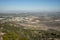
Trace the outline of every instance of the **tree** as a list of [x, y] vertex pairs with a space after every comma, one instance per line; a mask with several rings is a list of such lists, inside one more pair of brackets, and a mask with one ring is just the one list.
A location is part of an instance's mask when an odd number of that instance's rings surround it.
[[17, 34], [14, 32], [9, 32], [4, 35], [3, 36], [3, 40], [17, 40], [18, 38], [18, 34]]

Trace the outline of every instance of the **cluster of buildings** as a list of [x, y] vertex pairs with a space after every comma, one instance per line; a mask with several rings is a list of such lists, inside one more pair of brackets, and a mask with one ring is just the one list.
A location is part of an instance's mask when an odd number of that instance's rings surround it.
[[36, 23], [40, 22], [39, 18], [34, 16], [30, 16], [28, 17], [13, 17], [9, 19], [6, 20], [11, 21], [12, 21], [24, 23]]

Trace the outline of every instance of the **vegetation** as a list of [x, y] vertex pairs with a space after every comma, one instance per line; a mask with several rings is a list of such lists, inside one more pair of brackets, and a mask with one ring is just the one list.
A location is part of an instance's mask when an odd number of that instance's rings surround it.
[[50, 40], [48, 39], [54, 40], [56, 37], [56, 39], [60, 39], [60, 31], [52, 30], [46, 30], [48, 31], [40, 30], [31, 30], [23, 29], [24, 27], [23, 26], [19, 26], [19, 27], [14, 26], [14, 24], [12, 25], [9, 24], [11, 23], [5, 23], [1, 24], [0, 22], [0, 30], [3, 34], [4, 33], [6, 34], [2, 35], [3, 40]]

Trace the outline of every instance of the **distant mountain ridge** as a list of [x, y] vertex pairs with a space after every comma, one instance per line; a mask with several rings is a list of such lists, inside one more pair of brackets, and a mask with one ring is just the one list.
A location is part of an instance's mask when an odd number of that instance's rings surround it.
[[28, 15], [37, 16], [41, 16], [39, 15], [43, 16], [45, 15], [52, 16], [60, 16], [60, 12], [22, 12], [20, 13], [0, 13], [0, 16], [30, 16]]

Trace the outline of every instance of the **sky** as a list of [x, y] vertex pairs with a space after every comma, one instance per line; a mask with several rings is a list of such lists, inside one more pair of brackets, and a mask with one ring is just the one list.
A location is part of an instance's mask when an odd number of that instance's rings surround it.
[[0, 0], [0, 12], [4, 12], [7, 11], [5, 12], [10, 11], [22, 11], [20, 10], [29, 11], [59, 11], [60, 13], [60, 0]]

